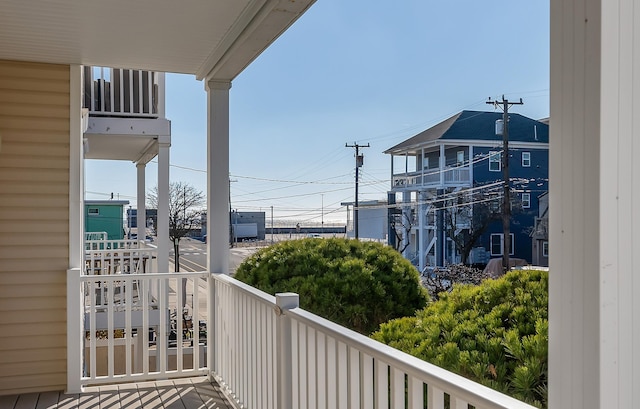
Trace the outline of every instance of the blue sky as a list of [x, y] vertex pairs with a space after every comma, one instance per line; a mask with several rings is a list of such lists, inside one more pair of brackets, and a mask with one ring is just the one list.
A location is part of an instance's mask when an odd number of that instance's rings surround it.
[[[232, 207], [241, 211], [268, 211], [273, 205], [275, 218], [284, 221], [320, 222], [323, 213], [325, 222], [346, 220], [346, 210], [339, 202], [354, 200], [354, 149], [345, 148], [345, 143], [371, 144], [363, 152], [365, 156], [360, 188], [360, 200], [384, 199], [390, 184], [390, 158], [383, 151], [462, 110], [494, 110], [484, 101], [504, 95], [510, 99], [522, 98], [525, 105], [514, 107], [513, 111], [537, 119], [549, 116], [549, 0], [434, 1], [430, 0], [403, 0], [394, 2], [375, 0], [318, 0], [314, 6], [242, 73], [233, 81], [230, 97], [230, 160]], [[206, 193], [206, 95], [203, 84], [191, 76], [167, 74], [166, 115], [172, 122], [171, 181], [187, 181]], [[86, 165], [86, 199], [107, 199], [111, 192], [135, 204], [135, 164], [87, 160]], [[156, 185], [157, 166], [151, 162], [147, 167], [147, 188]]]

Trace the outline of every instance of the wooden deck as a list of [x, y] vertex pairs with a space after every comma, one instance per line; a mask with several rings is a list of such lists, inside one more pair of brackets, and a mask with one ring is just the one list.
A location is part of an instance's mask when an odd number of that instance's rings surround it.
[[97, 409], [137, 408], [152, 409], [184, 409], [201, 408], [234, 409], [234, 406], [229, 403], [216, 383], [212, 383], [205, 377], [179, 379], [93, 387], [89, 387], [81, 394], [72, 394], [68, 395], [61, 392], [53, 392], [33, 393], [18, 395], [0, 396], [0, 409], [72, 409], [76, 408]]

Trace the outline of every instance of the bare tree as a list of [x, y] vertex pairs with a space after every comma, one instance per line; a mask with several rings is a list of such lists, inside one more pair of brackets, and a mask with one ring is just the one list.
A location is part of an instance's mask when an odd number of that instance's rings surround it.
[[[493, 223], [502, 219], [502, 194], [494, 190], [479, 189], [471, 193], [462, 193], [445, 201], [445, 226], [446, 234], [453, 242], [461, 256], [461, 264], [468, 264], [468, 259], [471, 251], [481, 237]], [[516, 195], [511, 196], [511, 216], [523, 213], [521, 200]]]
[[[185, 182], [172, 182], [169, 187], [169, 237], [173, 245], [175, 256], [175, 270], [180, 272], [180, 267], [179, 244], [181, 239], [189, 234], [193, 228], [199, 227], [201, 224], [202, 207], [205, 201], [204, 193]], [[158, 189], [156, 185], [147, 195], [147, 202], [150, 207], [157, 208], [158, 202]]]
[[403, 236], [409, 232], [410, 232], [413, 225], [410, 215], [405, 214], [404, 212], [400, 212], [399, 214], [394, 214], [390, 222], [392, 229], [396, 239], [395, 242], [395, 249], [401, 254], [410, 244], [409, 236], [403, 245]]
[[487, 230], [492, 223], [501, 219], [500, 202], [500, 196], [497, 194], [490, 194], [481, 190], [472, 193], [460, 194], [446, 201], [444, 216], [446, 234], [453, 242], [458, 252], [461, 256], [461, 264], [468, 264], [468, 259], [472, 249], [480, 238]]

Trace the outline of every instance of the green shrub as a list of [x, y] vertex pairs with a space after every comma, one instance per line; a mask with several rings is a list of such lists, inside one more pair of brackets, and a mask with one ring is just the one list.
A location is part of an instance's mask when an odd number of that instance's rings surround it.
[[485, 281], [479, 285], [455, 285], [452, 293], [441, 293], [439, 300], [432, 303], [412, 317], [400, 318], [381, 325], [380, 330], [373, 334], [373, 338], [422, 359], [530, 403], [542, 407], [546, 406], [547, 384], [548, 318], [548, 273], [539, 271], [513, 271], [498, 279]]
[[419, 285], [419, 274], [411, 264], [392, 248], [378, 243], [343, 239], [324, 239], [311, 238], [278, 243], [259, 251], [244, 261], [237, 269], [235, 278], [271, 294], [282, 292], [295, 292], [300, 295], [300, 307], [363, 334], [369, 334], [378, 328], [380, 324], [394, 318], [412, 315], [427, 304], [427, 292]]

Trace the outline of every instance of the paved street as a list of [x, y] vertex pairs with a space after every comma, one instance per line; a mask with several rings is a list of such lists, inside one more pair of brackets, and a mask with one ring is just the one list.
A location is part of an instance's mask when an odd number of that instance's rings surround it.
[[[182, 239], [180, 242], [180, 257], [181, 271], [206, 271], [206, 247], [205, 243], [191, 239]], [[255, 247], [230, 248], [229, 261], [229, 271], [232, 275], [243, 260], [258, 249]], [[170, 263], [174, 263], [173, 250], [170, 253]]]

